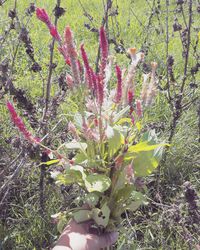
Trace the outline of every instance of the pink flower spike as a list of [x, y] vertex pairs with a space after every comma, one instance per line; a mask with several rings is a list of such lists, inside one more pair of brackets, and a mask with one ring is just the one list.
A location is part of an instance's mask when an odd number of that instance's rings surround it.
[[97, 97], [99, 105], [102, 106], [104, 98], [104, 87], [103, 82], [100, 76], [98, 74], [97, 79]]
[[36, 8], [36, 14], [37, 18], [43, 22], [48, 26], [50, 26], [51, 22], [50, 23], [50, 19], [46, 11], [45, 10], [45, 9], [40, 8]]
[[142, 112], [143, 114], [142, 109], [142, 105], [140, 100], [136, 100], [136, 112], [139, 118], [143, 117], [142, 116]]
[[9, 111], [11, 118], [13, 122], [21, 133], [23, 134], [26, 139], [32, 143], [36, 143], [36, 144], [41, 140], [38, 138], [34, 138], [32, 135], [27, 129], [21, 118], [18, 116], [13, 105], [8, 101], [7, 103], [7, 107]]
[[52, 25], [49, 29], [50, 33], [51, 34], [54, 39], [55, 37], [55, 40], [58, 40], [56, 41], [61, 42], [61, 37], [57, 30], [56, 26]]
[[118, 103], [121, 101], [122, 93], [122, 75], [120, 67], [119, 67], [117, 64], [115, 68], [118, 82], [117, 85], [117, 90], [115, 98], [115, 102]]
[[76, 85], [80, 83], [80, 77], [78, 65], [77, 60], [77, 53], [74, 44], [72, 32], [69, 26], [67, 26], [64, 33], [65, 44], [68, 55], [70, 59], [72, 74], [74, 81], [74, 82]]
[[69, 88], [72, 89], [74, 86], [74, 84], [72, 76], [69, 74], [67, 74], [66, 77], [66, 81]]
[[101, 64], [100, 71], [102, 79], [106, 78], [105, 77], [105, 72], [108, 56], [108, 43], [105, 30], [104, 31], [104, 27], [101, 27], [99, 33], [99, 38], [101, 53]]

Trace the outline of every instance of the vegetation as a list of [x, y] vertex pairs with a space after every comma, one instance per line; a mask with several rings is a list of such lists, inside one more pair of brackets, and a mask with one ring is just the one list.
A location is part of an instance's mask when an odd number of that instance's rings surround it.
[[[69, 121], [76, 123], [77, 112], [83, 112], [83, 94], [70, 89], [70, 76], [74, 77], [69, 65], [65, 64], [63, 58], [58, 49], [59, 39], [52, 38], [45, 24], [37, 20], [34, 7], [45, 8], [61, 35], [67, 24], [73, 29], [77, 51], [83, 42], [91, 68], [97, 72], [102, 70], [102, 48], [99, 44], [99, 28], [104, 26], [109, 44], [109, 54], [114, 56], [109, 91], [116, 87], [115, 64], [119, 83], [119, 76], [131, 61], [131, 51], [135, 53], [135, 49], [127, 51], [128, 48], [136, 47], [140, 55], [144, 54], [146, 58], [138, 63], [135, 75], [135, 98], [132, 104], [136, 108], [136, 99], [141, 99], [141, 92], [144, 86], [142, 75], [152, 74], [150, 62], [157, 62], [155, 81], [158, 92], [151, 106], [144, 107], [143, 116], [140, 120], [136, 109], [134, 125], [129, 112], [124, 112], [122, 120], [138, 136], [132, 143], [129, 137], [129, 146], [134, 148], [133, 143], [141, 143], [142, 136], [147, 135], [151, 138], [156, 134], [160, 141], [165, 141], [172, 146], [167, 146], [157, 170], [146, 174], [138, 174], [148, 163], [140, 168], [136, 165], [132, 175], [135, 194], [139, 195], [139, 204], [144, 203], [139, 209], [121, 211], [117, 226], [121, 233], [114, 249], [199, 249], [200, 238], [199, 179], [200, 107], [198, 83], [200, 79], [199, 71], [200, 41], [199, 18], [200, 6], [198, 1], [169, 1], [159, 0], [123, 1], [119, 0], [95, 1], [81, 0], [59, 1], [36, 1], [35, 5], [28, 1], [18, 1], [0, 0], [0, 129], [1, 133], [0, 138], [0, 209], [1, 213], [0, 240], [3, 249], [50, 249], [58, 236], [57, 226], [51, 216], [61, 211], [72, 210], [81, 204], [79, 197], [84, 197], [85, 193], [77, 184], [83, 181], [91, 195], [90, 188], [83, 179], [79, 180], [80, 172], [71, 169], [70, 176], [75, 175], [73, 183], [64, 173], [57, 177], [58, 186], [53, 178], [52, 172], [63, 172], [63, 164], [58, 164], [63, 155], [68, 161], [77, 157], [74, 145], [68, 144], [75, 136], [70, 129]], [[89, 145], [89, 141], [79, 129], [78, 136]], [[65, 149], [59, 150], [60, 145], [71, 146], [70, 151]], [[89, 159], [89, 168], [94, 163], [95, 155]], [[106, 178], [111, 177], [105, 168], [100, 174], [105, 174]], [[79, 58], [84, 68], [84, 58], [82, 49], [82, 60], [80, 51]], [[104, 196], [109, 196], [106, 190], [97, 190]], [[9, 117], [8, 109], [13, 116], [14, 126]], [[58, 227], [64, 226], [66, 221], [60, 220]], [[141, 151], [142, 157], [146, 157], [144, 147]], [[145, 146], [152, 150], [150, 141]], [[12, 110], [13, 103], [18, 116]], [[19, 115], [26, 125], [22, 125]], [[123, 148], [123, 142], [117, 150]], [[138, 200], [134, 200], [137, 209]], [[90, 95], [85, 89], [85, 96]], [[116, 108], [123, 110], [123, 105]], [[102, 145], [107, 147], [106, 140]]]

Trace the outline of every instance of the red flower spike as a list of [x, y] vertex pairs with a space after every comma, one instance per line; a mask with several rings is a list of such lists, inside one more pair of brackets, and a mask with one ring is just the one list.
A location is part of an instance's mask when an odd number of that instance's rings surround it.
[[118, 103], [121, 101], [122, 93], [122, 75], [120, 67], [119, 67], [117, 64], [115, 68], [118, 82], [117, 85], [117, 90], [115, 98], [115, 102]]
[[87, 54], [84, 48], [84, 47], [83, 43], [80, 48], [81, 52], [81, 54], [84, 64], [85, 68], [88, 81], [89, 88], [92, 89], [93, 86], [91, 85], [93, 85], [91, 73], [88, 59]]

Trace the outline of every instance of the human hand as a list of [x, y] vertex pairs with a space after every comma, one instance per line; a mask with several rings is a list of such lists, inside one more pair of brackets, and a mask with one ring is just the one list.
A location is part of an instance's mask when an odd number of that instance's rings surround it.
[[69, 224], [66, 227], [60, 237], [56, 245], [53, 249], [54, 250], [97, 250], [110, 246], [114, 243], [115, 243], [118, 237], [118, 233], [116, 232], [109, 233], [105, 233], [101, 235], [93, 234], [89, 232], [90, 226], [91, 226], [91, 222], [79, 223], [80, 224], [77, 223], [73, 220], [71, 220]]

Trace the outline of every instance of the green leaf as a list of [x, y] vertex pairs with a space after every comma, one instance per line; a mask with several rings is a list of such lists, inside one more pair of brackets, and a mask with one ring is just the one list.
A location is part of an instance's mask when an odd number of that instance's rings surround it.
[[80, 164], [86, 161], [87, 159], [87, 155], [82, 152], [78, 153], [75, 157], [75, 162], [76, 164]]
[[64, 214], [60, 216], [59, 216], [57, 225], [57, 229], [59, 233], [63, 233], [62, 232], [67, 223], [69, 219], [70, 218], [66, 218], [68, 217]]
[[114, 199], [116, 203], [122, 204], [128, 199], [129, 199], [132, 192], [134, 188], [134, 186], [129, 184], [126, 184], [123, 188], [119, 189], [114, 195]]
[[105, 228], [108, 224], [110, 215], [110, 210], [106, 203], [102, 206], [102, 208], [100, 209], [96, 208], [92, 209], [92, 217], [97, 224], [97, 225], [102, 226]]
[[145, 202], [146, 202], [146, 200], [145, 196], [141, 193], [136, 191], [132, 191], [131, 194], [130, 199], [132, 199], [132, 201], [126, 208], [132, 211], [136, 211], [140, 206], [141, 205]]
[[80, 185], [84, 184], [83, 180], [85, 176], [83, 169], [81, 166], [73, 166], [69, 169], [67, 169], [65, 173], [61, 174], [59, 174], [56, 178], [58, 184], [70, 185], [71, 184], [76, 183]]
[[105, 191], [110, 187], [111, 183], [111, 182], [110, 178], [104, 175], [98, 174], [90, 174], [92, 175], [88, 175], [85, 180], [85, 185], [89, 193], [90, 192], [95, 192], [93, 191], [103, 192]]
[[93, 193], [88, 193], [86, 196], [85, 201], [90, 207], [94, 207], [98, 204], [99, 200], [99, 194], [95, 192], [91, 192]]
[[74, 220], [78, 223], [84, 222], [90, 220], [92, 217], [92, 212], [89, 210], [82, 210], [84, 209], [80, 210], [76, 212], [73, 213]]
[[132, 202], [125, 208], [132, 211], [133, 212], [137, 210], [140, 206], [142, 203], [141, 201], [134, 201]]
[[116, 123], [119, 125], [121, 125], [125, 123], [132, 124], [132, 122], [130, 118], [122, 118]]
[[119, 149], [124, 142], [124, 138], [122, 134], [116, 129], [112, 128], [113, 132], [112, 137], [111, 135], [111, 131], [110, 133], [110, 137], [108, 139], [108, 148], [110, 157], [112, 157]]
[[[141, 152], [137, 153], [134, 159], [134, 172], [135, 176], [146, 176], [152, 173], [157, 167], [159, 163], [159, 161], [155, 155], [154, 156], [154, 151], [147, 151], [145, 152]], [[161, 148], [162, 150], [162, 147]]]
[[48, 166], [59, 162], [61, 160], [57, 159], [53, 159], [55, 160], [51, 160], [46, 162], [43, 162], [39, 165], [47, 165]]
[[161, 144], [149, 145], [149, 142], [147, 141], [143, 141], [145, 142], [141, 142], [135, 145], [129, 147], [128, 149], [128, 153], [132, 153], [132, 152], [134, 153], [144, 151], [150, 151], [155, 149], [159, 147], [169, 146], [169, 144], [163, 143]]

